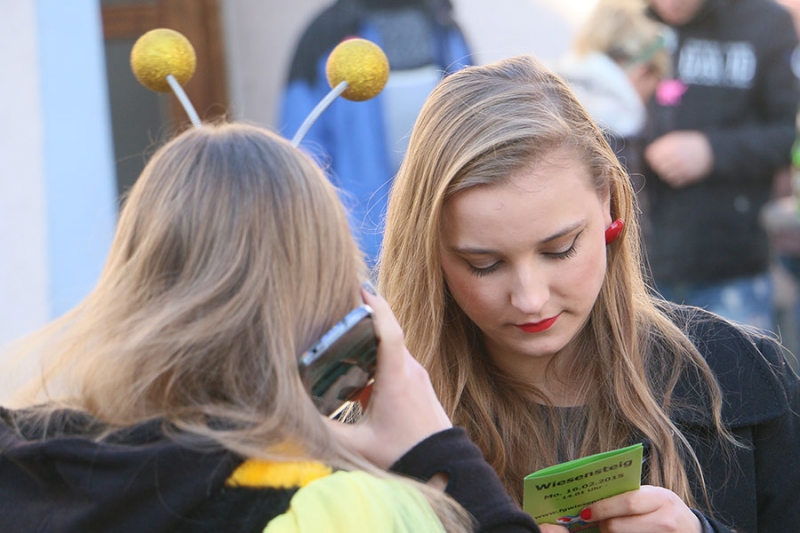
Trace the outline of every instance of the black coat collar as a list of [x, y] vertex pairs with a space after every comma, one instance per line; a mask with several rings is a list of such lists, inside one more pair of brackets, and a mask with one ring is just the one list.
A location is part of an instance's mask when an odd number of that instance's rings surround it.
[[[790, 389], [797, 389], [797, 378], [787, 364], [780, 345], [768, 337], [736, 326], [712, 314], [696, 308], [676, 307], [675, 314], [679, 326], [686, 331], [716, 376], [723, 396], [722, 418], [725, 425], [732, 428], [762, 423], [783, 416], [790, 408], [788, 394], [797, 393]], [[707, 425], [712, 424], [710, 402], [697, 376], [686, 371], [676, 386], [675, 398], [688, 408], [678, 408], [674, 414], [676, 421], [690, 424]]]

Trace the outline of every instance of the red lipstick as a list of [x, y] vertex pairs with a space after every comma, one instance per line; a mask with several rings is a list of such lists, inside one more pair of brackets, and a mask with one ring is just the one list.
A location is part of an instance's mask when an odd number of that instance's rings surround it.
[[553, 317], [534, 323], [528, 323], [519, 325], [515, 324], [516, 327], [523, 331], [527, 333], [537, 333], [542, 332], [548, 329], [556, 322], [560, 315], [560, 314]]

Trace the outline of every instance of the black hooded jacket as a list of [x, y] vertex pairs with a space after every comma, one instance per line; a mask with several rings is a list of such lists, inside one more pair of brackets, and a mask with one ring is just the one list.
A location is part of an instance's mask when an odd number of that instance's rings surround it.
[[769, 258], [767, 238], [759, 222], [760, 210], [770, 197], [775, 170], [790, 163], [790, 152], [795, 134], [795, 117], [800, 99], [797, 80], [790, 66], [798, 41], [792, 20], [786, 9], [771, 0], [707, 0], [694, 19], [682, 26], [673, 28], [677, 36], [674, 70], [671, 91], [663, 91], [663, 82], [649, 109], [650, 123], [644, 136], [650, 141], [675, 130], [698, 130], [706, 135], [712, 148], [714, 161], [710, 175], [696, 183], [676, 189], [665, 183], [650, 169], [646, 167], [644, 191], [648, 200], [652, 234], [647, 237], [647, 252], [656, 282], [717, 282], [766, 272]]
[[[679, 409], [670, 416], [696, 453], [711, 506], [708, 516], [713, 528], [708, 530], [717, 533], [795, 533], [800, 523], [800, 385], [797, 374], [789, 365], [781, 347], [771, 339], [748, 331], [698, 308], [675, 306], [675, 322], [691, 339], [717, 378], [723, 395], [722, 420], [742, 446], [722, 445], [714, 437], [709, 399], [697, 378], [686, 374], [678, 383], [674, 395], [686, 409]], [[700, 479], [690, 473], [690, 480], [697, 500], [702, 506], [705, 500]]]
[[0, 532], [43, 532], [132, 531], [170, 532], [199, 504], [216, 492], [241, 461], [222, 451], [194, 450], [165, 438], [160, 421], [153, 421], [115, 434], [101, 442], [95, 442], [90, 438], [99, 428], [88, 418], [76, 413], [60, 413], [47, 424], [47, 433], [43, 432], [44, 425], [19, 427], [15, 412], [2, 410], [0, 421]]
[[[106, 531], [124, 533], [207, 533], [223, 531], [230, 533], [260, 533], [272, 519], [287, 511], [297, 487], [232, 487], [225, 482], [244, 460], [234, 454], [196, 438], [189, 438], [158, 419], [117, 432], [99, 442], [95, 438], [100, 428], [90, 417], [74, 412], [58, 412], [48, 421], [24, 422], [20, 412], [0, 409], [0, 533], [78, 533]], [[397, 462], [392, 471], [426, 481], [438, 472], [446, 472], [449, 477], [447, 492], [475, 517], [481, 531], [499, 533], [538, 532], [530, 516], [518, 509], [504, 489], [499, 479], [461, 427], [436, 433], [419, 443]]]

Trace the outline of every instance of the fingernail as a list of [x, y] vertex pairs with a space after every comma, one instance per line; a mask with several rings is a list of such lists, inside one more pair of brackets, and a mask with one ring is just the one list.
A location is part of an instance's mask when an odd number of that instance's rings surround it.
[[377, 292], [374, 286], [371, 282], [367, 280], [362, 285], [363, 288], [369, 293], [376, 296]]
[[587, 521], [591, 520], [592, 514], [591, 509], [589, 508], [585, 508], [580, 512], [580, 516], [582, 520]]

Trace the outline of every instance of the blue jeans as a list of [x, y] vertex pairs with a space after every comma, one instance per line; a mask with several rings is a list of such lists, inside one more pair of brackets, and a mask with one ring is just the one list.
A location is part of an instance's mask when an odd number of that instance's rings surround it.
[[752, 326], [771, 332], [776, 331], [776, 320], [773, 302], [773, 283], [769, 273], [754, 276], [730, 279], [724, 282], [710, 283], [661, 283], [656, 287], [665, 299], [675, 302], [700, 307], [735, 322]]

